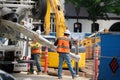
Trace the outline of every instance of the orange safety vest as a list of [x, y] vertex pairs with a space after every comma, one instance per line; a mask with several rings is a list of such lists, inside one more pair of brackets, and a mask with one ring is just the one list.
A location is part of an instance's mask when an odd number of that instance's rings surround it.
[[32, 54], [36, 54], [41, 53], [41, 45], [37, 42], [32, 42], [30, 43], [31, 47], [31, 52]]
[[63, 37], [59, 37], [58, 40], [57, 48], [57, 52], [69, 53], [70, 51], [69, 39], [65, 36]]

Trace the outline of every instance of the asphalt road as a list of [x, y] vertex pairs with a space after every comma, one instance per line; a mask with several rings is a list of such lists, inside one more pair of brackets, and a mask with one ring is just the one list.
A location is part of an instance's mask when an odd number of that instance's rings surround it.
[[[36, 75], [38, 74], [31, 75], [27, 75], [27, 73], [26, 72], [22, 72], [20, 73], [12, 73], [12, 74], [16, 79], [17, 80], [58, 80], [57, 76], [50, 76], [46, 74]], [[66, 76], [64, 75], [62, 80], [73, 80], [72, 78], [71, 76]], [[79, 77], [75, 79], [74, 80], [90, 80], [87, 78], [81, 77]]]

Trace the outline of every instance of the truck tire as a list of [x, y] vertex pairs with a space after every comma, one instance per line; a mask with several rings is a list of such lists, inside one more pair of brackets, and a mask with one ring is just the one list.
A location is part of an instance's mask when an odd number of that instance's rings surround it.
[[36, 4], [32, 10], [32, 17], [35, 19], [42, 19], [43, 20], [46, 14], [47, 8], [47, 4], [46, 0], [33, 0], [37, 3]]
[[12, 64], [5, 64], [3, 65], [2, 66], [2, 70], [3, 70], [9, 73], [13, 73], [14, 67], [14, 65]]
[[[14, 69], [14, 64], [10, 63], [10, 62], [14, 61], [14, 51], [8, 51], [10, 52], [5, 52], [5, 56], [6, 55], [3, 61], [10, 61], [8, 64], [8, 62], [4, 64], [2, 64], [1, 69], [9, 73], [12, 73]], [[10, 43], [13, 41], [9, 40], [9, 46], [10, 44], [14, 44], [15, 43]]]

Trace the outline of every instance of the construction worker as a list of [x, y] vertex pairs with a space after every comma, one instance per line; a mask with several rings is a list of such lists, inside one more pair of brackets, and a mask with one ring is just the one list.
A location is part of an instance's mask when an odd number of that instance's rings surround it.
[[[37, 73], [38, 75], [42, 73], [42, 71], [41, 66], [39, 61], [40, 55], [41, 51], [42, 52], [41, 48], [41, 44], [35, 41], [31, 42], [30, 41], [31, 51], [31, 60], [35, 60], [34, 61], [37, 67], [38, 72], [37, 70]], [[30, 70], [29, 74], [34, 74], [34, 63], [30, 63]], [[37, 33], [40, 34], [39, 32], [41, 31], [36, 30]]]
[[59, 54], [59, 60], [58, 73], [58, 79], [62, 79], [62, 65], [64, 60], [66, 60], [66, 62], [71, 73], [73, 79], [79, 76], [77, 75], [76, 75], [75, 71], [73, 69], [71, 62], [70, 55], [69, 55], [71, 47], [71, 42], [69, 38], [70, 34], [70, 32], [71, 31], [67, 30], [64, 32], [64, 36], [63, 37], [59, 37], [55, 42], [54, 45], [57, 46], [57, 51]]

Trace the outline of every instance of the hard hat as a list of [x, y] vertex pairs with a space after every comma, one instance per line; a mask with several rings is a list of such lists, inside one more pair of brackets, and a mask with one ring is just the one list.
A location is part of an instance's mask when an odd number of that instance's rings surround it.
[[67, 28], [67, 30], [65, 30], [64, 34], [69, 34], [70, 36], [70, 32]]
[[40, 30], [36, 30], [36, 32], [39, 36], [41, 33], [41, 31]]

